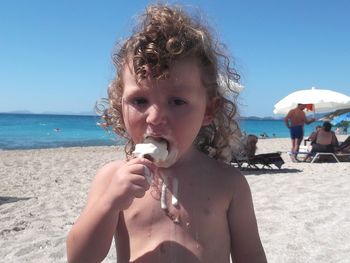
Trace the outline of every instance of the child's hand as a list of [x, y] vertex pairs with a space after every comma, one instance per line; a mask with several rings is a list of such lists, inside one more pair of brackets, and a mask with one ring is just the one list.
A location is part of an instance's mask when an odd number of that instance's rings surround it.
[[144, 158], [136, 158], [129, 161], [124, 164], [116, 171], [111, 180], [110, 184], [107, 189], [106, 194], [109, 200], [112, 200], [113, 205], [117, 206], [119, 210], [124, 210], [128, 208], [132, 203], [135, 198], [142, 198], [150, 187], [149, 183], [147, 181], [146, 176], [149, 172], [153, 173], [156, 168], [154, 164], [150, 161]]

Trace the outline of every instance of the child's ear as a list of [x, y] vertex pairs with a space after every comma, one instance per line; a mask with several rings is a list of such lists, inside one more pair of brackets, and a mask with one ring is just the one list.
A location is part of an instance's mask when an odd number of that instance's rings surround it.
[[220, 105], [221, 101], [219, 97], [216, 97], [209, 100], [208, 101], [205, 113], [203, 118], [202, 125], [202, 126], [206, 126], [210, 124], [211, 124], [212, 120], [213, 121], [215, 114], [217, 111]]

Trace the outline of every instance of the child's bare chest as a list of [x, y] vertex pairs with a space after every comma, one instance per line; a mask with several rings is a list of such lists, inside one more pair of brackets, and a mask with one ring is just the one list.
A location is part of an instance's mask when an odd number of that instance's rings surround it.
[[198, 224], [199, 221], [205, 218], [210, 218], [211, 213], [216, 213], [218, 208], [215, 201], [211, 198], [211, 193], [207, 191], [200, 191], [194, 187], [189, 186], [185, 187], [178, 187], [177, 183], [168, 185], [162, 184], [157, 187], [152, 187], [142, 199], [135, 199], [131, 207], [124, 213], [126, 221], [132, 223], [146, 225], [159, 224], [166, 225], [164, 224], [183, 226], [189, 228], [193, 224]]
[[[210, 258], [207, 251], [221, 251], [224, 256], [229, 249], [217, 241], [213, 245], [213, 240], [220, 240], [229, 243], [229, 231], [227, 223], [227, 204], [225, 196], [221, 190], [211, 188], [212, 184], [207, 186], [200, 182], [194, 182], [188, 181], [185, 183], [181, 182], [174, 188], [174, 182], [168, 182], [167, 186], [160, 184], [156, 187], [151, 187], [143, 198], [135, 199], [131, 207], [123, 212], [124, 216], [124, 226], [126, 231], [121, 231], [128, 234], [131, 258], [135, 259], [142, 255], [146, 254], [155, 256], [157, 259], [162, 258], [162, 262], [167, 262], [167, 257], [172, 253], [184, 255], [194, 255], [196, 259], [205, 257]], [[183, 258], [181, 262], [198, 262]], [[174, 251], [181, 248], [182, 251]], [[155, 262], [154, 258], [149, 262]]]
[[[190, 192], [179, 191], [178, 200], [177, 204], [173, 203], [172, 193], [168, 191], [165, 198], [167, 208], [161, 207], [161, 194], [153, 192], [150, 190], [144, 198], [140, 199], [135, 199], [133, 204], [128, 210], [124, 211], [125, 226], [129, 235], [129, 239], [131, 259], [135, 259], [142, 255], [147, 254], [158, 259], [162, 258], [161, 262], [168, 262], [168, 257], [172, 257], [180, 255], [190, 255], [190, 258], [182, 258], [180, 262], [196, 262], [193, 258], [198, 258], [208, 257], [207, 253], [213, 249], [220, 241], [214, 245], [212, 240], [224, 240], [228, 244], [228, 229], [225, 210], [215, 201], [205, 194], [194, 191]], [[224, 255], [228, 249], [219, 244], [214, 251], [222, 251]]]
[[181, 185], [176, 189], [170, 184], [164, 189], [164, 184], [159, 187], [152, 187], [143, 198], [135, 199], [132, 205], [128, 210], [124, 211], [126, 225], [132, 233], [133, 230], [138, 233], [147, 231], [148, 236], [152, 231], [154, 235], [158, 229], [163, 229], [163, 238], [174, 238], [174, 233], [167, 230], [171, 229], [176, 229], [177, 238], [184, 238], [194, 240], [198, 237], [198, 232], [209, 233], [213, 230], [210, 226], [215, 226], [219, 223], [226, 223], [226, 216], [227, 208], [221, 196], [202, 186], [189, 185], [185, 186]]

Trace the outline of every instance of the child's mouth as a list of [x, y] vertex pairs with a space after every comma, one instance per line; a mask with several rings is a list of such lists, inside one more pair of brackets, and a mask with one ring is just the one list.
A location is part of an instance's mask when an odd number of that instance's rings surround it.
[[132, 153], [137, 157], [143, 157], [148, 159], [153, 162], [157, 167], [167, 168], [174, 164], [176, 160], [178, 153], [175, 147], [171, 147], [172, 144], [170, 139], [164, 137], [147, 134], [144, 138], [143, 142], [135, 145], [135, 149]]
[[144, 142], [151, 140], [153, 140], [161, 144], [165, 144], [166, 146], [166, 148], [168, 151], [169, 152], [170, 145], [168, 140], [162, 137], [156, 137], [150, 136], [146, 136]]
[[153, 162], [157, 165], [162, 163], [166, 161], [169, 155], [169, 150], [168, 152], [169, 145], [167, 140], [161, 137], [146, 136], [143, 142], [144, 143], [136, 144], [135, 147], [134, 154], [139, 157], [143, 157], [148, 159]]

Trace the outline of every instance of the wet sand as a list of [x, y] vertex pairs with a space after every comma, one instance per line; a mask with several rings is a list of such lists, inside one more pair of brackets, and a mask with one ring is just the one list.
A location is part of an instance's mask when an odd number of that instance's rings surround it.
[[[123, 156], [122, 150], [115, 147], [85, 147], [83, 148], [66, 148], [31, 150], [0, 151], [0, 262], [66, 262], [65, 241], [68, 232], [83, 207], [89, 186], [97, 170], [105, 163]], [[293, 163], [286, 153], [290, 147], [289, 139], [266, 139], [258, 141], [258, 153], [281, 151], [285, 163], [281, 170], [243, 171], [251, 187], [262, 242], [269, 262], [348, 262], [350, 255], [350, 163]], [[114, 245], [104, 262], [116, 262]]]

